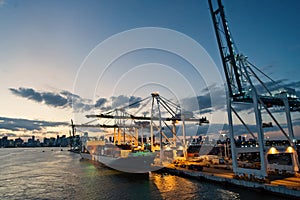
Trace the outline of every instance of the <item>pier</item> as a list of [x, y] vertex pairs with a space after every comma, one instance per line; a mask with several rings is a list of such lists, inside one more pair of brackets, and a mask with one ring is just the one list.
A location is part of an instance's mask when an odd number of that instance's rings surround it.
[[296, 199], [300, 198], [300, 180], [298, 174], [294, 176], [289, 177], [279, 176], [271, 176], [267, 180], [259, 180], [254, 177], [250, 178], [242, 177], [237, 177], [232, 170], [211, 168], [204, 167], [202, 171], [189, 170], [189, 169], [174, 166], [174, 164], [170, 164], [158, 171], [158, 173], [168, 173], [176, 175], [181, 176], [203, 180], [210, 181], [222, 184], [229, 184], [238, 187], [250, 188], [249, 189], [263, 192], [267, 192], [282, 196], [288, 197], [290, 199]]

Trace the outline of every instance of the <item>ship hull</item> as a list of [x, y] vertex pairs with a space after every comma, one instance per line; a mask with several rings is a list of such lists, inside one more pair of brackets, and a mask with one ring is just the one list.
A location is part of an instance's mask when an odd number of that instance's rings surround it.
[[106, 143], [103, 141], [88, 141], [85, 146], [86, 152], [89, 152], [90, 154], [86, 153], [82, 153], [82, 157], [85, 159], [96, 161], [109, 167], [123, 172], [134, 173], [145, 173], [156, 170], [156, 169], [153, 165], [156, 154], [147, 150], [133, 150], [132, 146], [124, 144], [122, 145], [115, 145], [111, 143]]
[[120, 157], [115, 157], [104, 155], [92, 155], [92, 159], [105, 165], [116, 170], [125, 172], [130, 173], [147, 173], [147, 172], [155, 170], [155, 168], [153, 164], [155, 158], [155, 154], [153, 153], [144, 156], [143, 155], [137, 156], [129, 156], [124, 158]]

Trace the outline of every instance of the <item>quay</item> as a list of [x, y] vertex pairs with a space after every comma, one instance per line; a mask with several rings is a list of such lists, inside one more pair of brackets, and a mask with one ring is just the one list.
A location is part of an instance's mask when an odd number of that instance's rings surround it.
[[185, 168], [177, 167], [172, 163], [157, 171], [159, 173], [167, 173], [185, 177], [194, 178], [199, 180], [203, 180], [215, 182], [222, 184], [229, 184], [234, 186], [247, 188], [251, 190], [259, 191], [263, 192], [267, 192], [281, 196], [287, 197], [289, 199], [300, 199], [300, 180], [299, 175], [289, 176], [290, 177], [284, 176], [272, 176], [268, 177], [267, 181], [260, 181], [254, 178], [246, 180], [246, 178], [236, 177], [233, 171], [228, 169], [224, 169], [210, 168], [204, 167], [202, 171], [198, 171], [192, 170]]

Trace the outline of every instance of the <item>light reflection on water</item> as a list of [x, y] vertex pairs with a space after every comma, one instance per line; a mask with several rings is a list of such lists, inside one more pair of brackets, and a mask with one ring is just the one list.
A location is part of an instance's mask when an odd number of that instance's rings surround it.
[[102, 166], [96, 163], [85, 161], [81, 161], [79, 154], [70, 153], [65, 148], [62, 152], [60, 148], [20, 148], [18, 149], [0, 149], [0, 199], [18, 200], [29, 199], [114, 199], [145, 199], [243, 199], [249, 199], [264, 198], [264, 200], [280, 198], [272, 196], [236, 188], [231, 188], [201, 181], [174, 176], [175, 175], [151, 173], [147, 176], [143, 175], [122, 173]]

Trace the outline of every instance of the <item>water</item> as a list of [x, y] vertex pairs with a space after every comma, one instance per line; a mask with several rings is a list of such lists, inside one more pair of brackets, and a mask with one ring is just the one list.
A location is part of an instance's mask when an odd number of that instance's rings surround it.
[[16, 148], [12, 149], [0, 149], [0, 199], [16, 200], [31, 199], [81, 199], [85, 200], [92, 199], [116, 199], [120, 200], [151, 199], [232, 199], [261, 199], [268, 200], [281, 198], [270, 195], [230, 186], [224, 186], [217, 184], [165, 174], [151, 173], [146, 176], [122, 173], [105, 167], [96, 163], [80, 160], [80, 155], [69, 152], [67, 149], [53, 148]]

